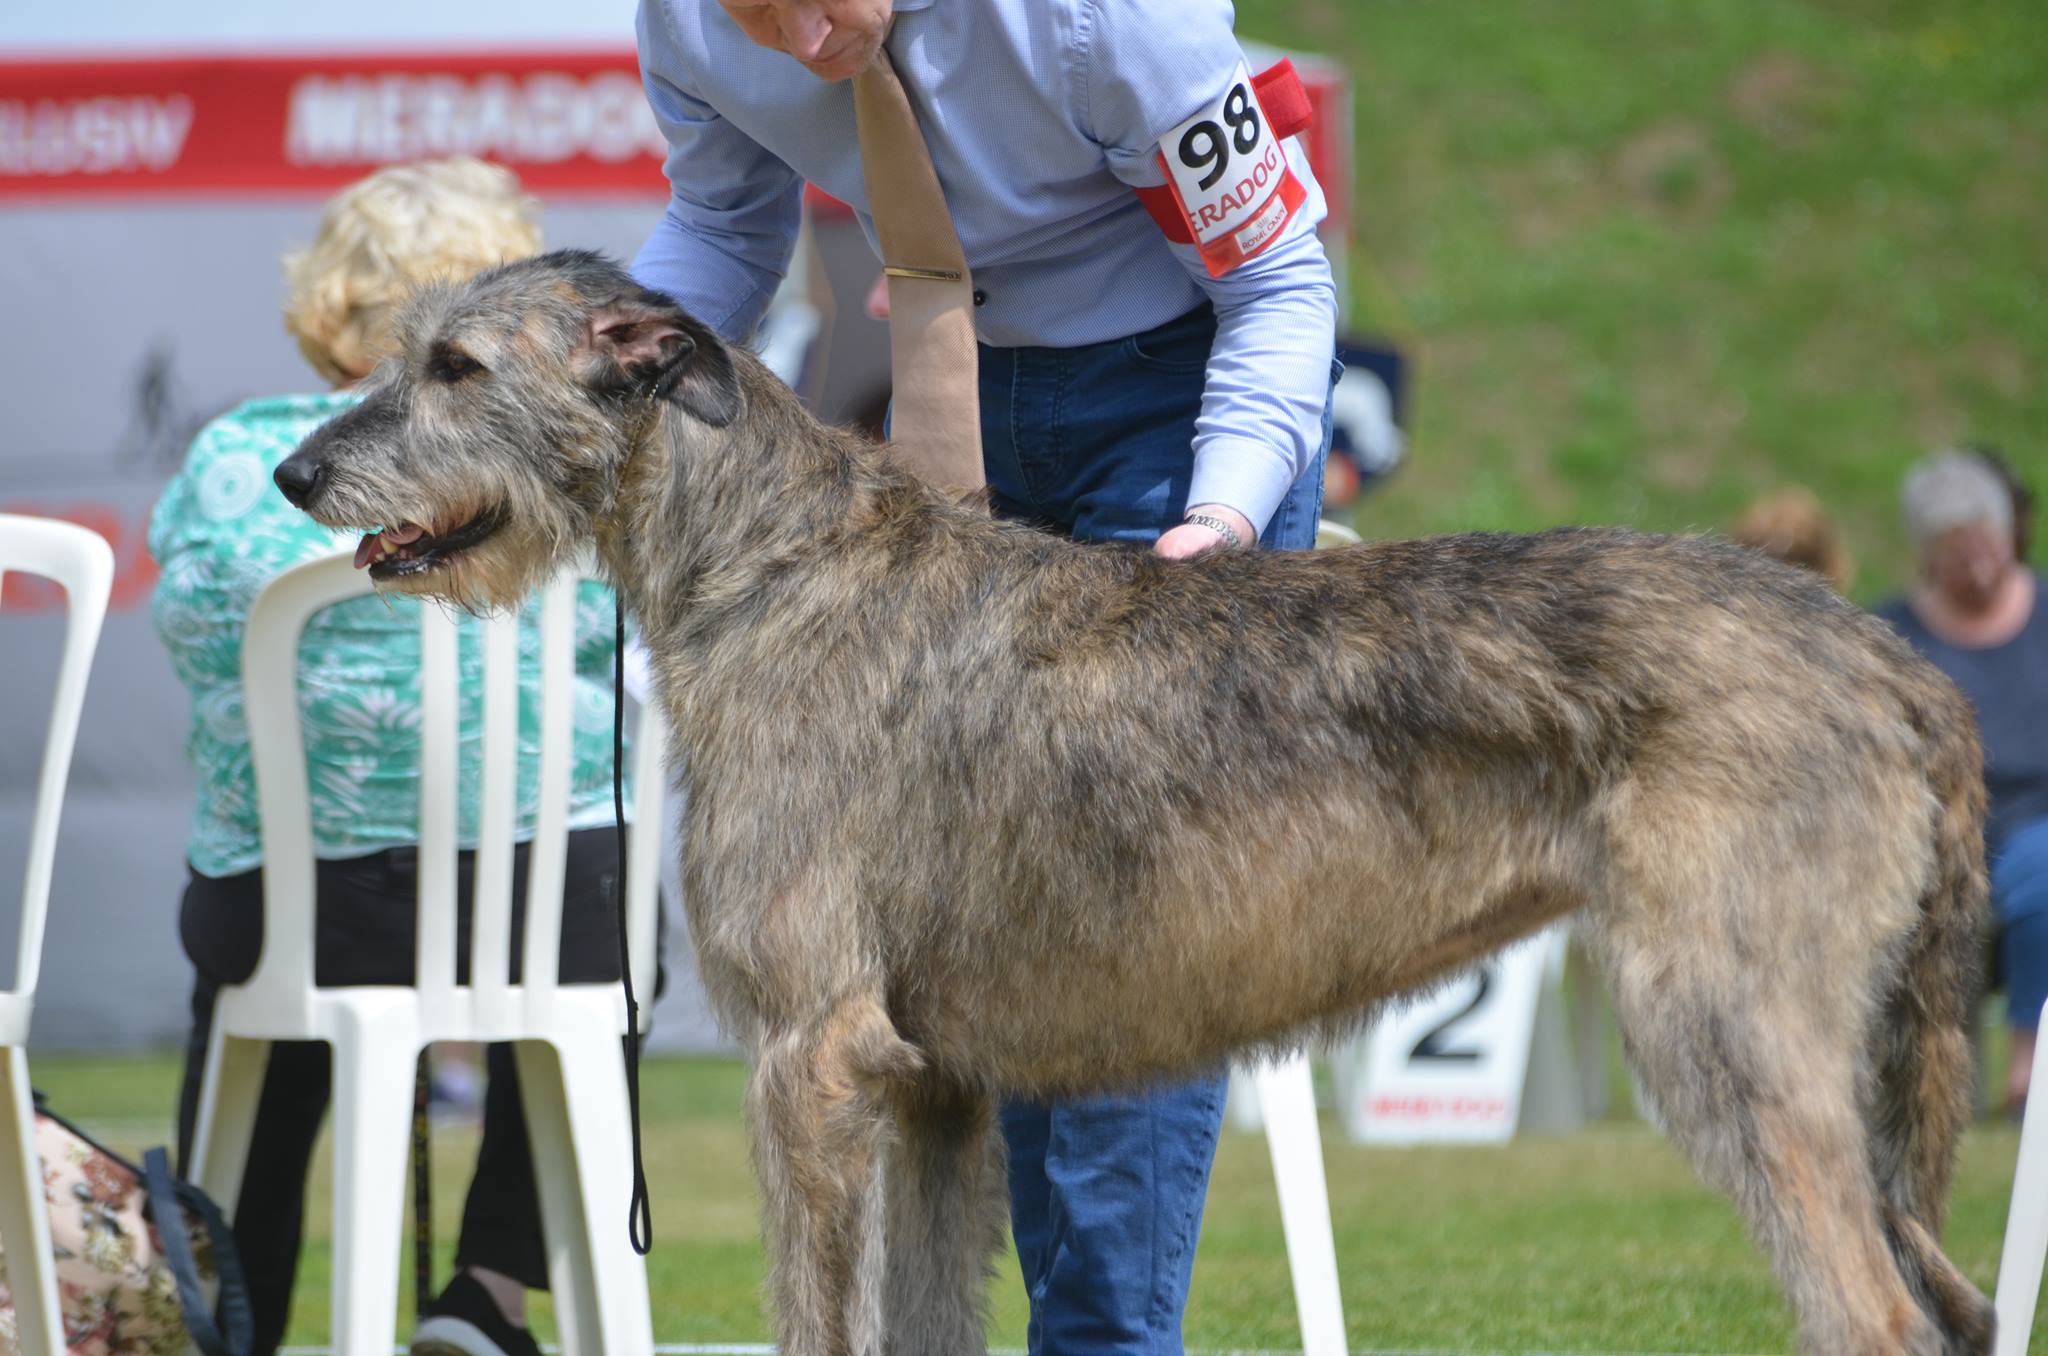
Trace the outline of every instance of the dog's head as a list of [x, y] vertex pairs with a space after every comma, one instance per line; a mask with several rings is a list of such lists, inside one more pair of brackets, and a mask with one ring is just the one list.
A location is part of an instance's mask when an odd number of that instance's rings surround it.
[[724, 428], [738, 416], [743, 397], [732, 354], [718, 337], [663, 295], [641, 287], [614, 263], [592, 253], [563, 251], [502, 266], [458, 286], [425, 288], [401, 308], [393, 351], [364, 382], [362, 402], [324, 425], [275, 471], [275, 481], [289, 500], [326, 525], [364, 531], [356, 559], [382, 586], [484, 608], [513, 606], [572, 557], [614, 505], [621, 470], [641, 439], [670, 412], [709, 428]]

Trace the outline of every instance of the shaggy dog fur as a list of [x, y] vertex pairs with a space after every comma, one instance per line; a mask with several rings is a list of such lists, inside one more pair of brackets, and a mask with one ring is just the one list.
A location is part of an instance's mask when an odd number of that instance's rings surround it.
[[1699, 1172], [1730, 1194], [1774, 1263], [1812, 1353], [1975, 1353], [1989, 1349], [1991, 1310], [1936, 1244], [1973, 1073], [1964, 1027], [1984, 909], [1981, 761], [1969, 709], [1946, 680], [1811, 576], [1722, 543], [1604, 531], [1462, 536], [1306, 554], [1220, 553], [1175, 563], [1126, 546], [1074, 544], [945, 500], [852, 436], [819, 426], [755, 360], [597, 256], [563, 252], [418, 297], [359, 405], [322, 428], [278, 473], [294, 498], [329, 525], [397, 525], [373, 571], [393, 587], [484, 609], [514, 604], [592, 541], [645, 635], [689, 782], [687, 908], [704, 981], [755, 1061], [749, 1102], [784, 1352], [958, 1355], [983, 1349], [982, 1289], [1003, 1216], [995, 1099], [1056, 1096], [1176, 1075], [1359, 1019], [1568, 914], [1603, 958], [1632, 1064]]

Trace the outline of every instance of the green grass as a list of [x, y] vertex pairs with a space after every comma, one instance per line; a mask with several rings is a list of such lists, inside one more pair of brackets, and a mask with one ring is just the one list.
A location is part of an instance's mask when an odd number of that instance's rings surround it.
[[[1790, 1349], [1789, 1317], [1765, 1269], [1724, 1200], [1704, 1189], [1653, 1129], [1620, 1116], [1570, 1136], [1528, 1139], [1502, 1149], [1363, 1149], [1326, 1127], [1325, 1149], [1350, 1340], [1358, 1348], [1530, 1351], [1774, 1352]], [[649, 1263], [656, 1336], [663, 1342], [765, 1342], [755, 1206], [739, 1117], [743, 1069], [733, 1061], [660, 1059], [646, 1066], [647, 1148], [658, 1243]], [[1299, 1342], [1269, 1165], [1261, 1137], [1227, 1133], [1218, 1154], [1185, 1332], [1191, 1348], [1296, 1348]], [[58, 1108], [128, 1149], [167, 1138], [177, 1069], [171, 1059], [72, 1059], [38, 1056], [34, 1074]], [[1994, 1281], [2017, 1138], [2010, 1126], [1983, 1124], [1965, 1141], [1946, 1244], [1952, 1256], [1987, 1292]], [[324, 1156], [316, 1180], [291, 1341], [323, 1344], [327, 1330], [327, 1173]], [[475, 1141], [472, 1131], [443, 1129], [436, 1137], [437, 1232], [445, 1275]], [[993, 1343], [1021, 1345], [1025, 1310], [1013, 1258], [1006, 1256], [994, 1288]]]
[[[1901, 471], [1930, 444], [1968, 437], [2001, 442], [2036, 479], [2048, 479], [2048, 255], [2041, 219], [2048, 174], [2048, 24], [2012, 0], [1595, 0], [1571, 5], [1532, 0], [1239, 0], [1246, 34], [1335, 55], [1355, 78], [1358, 242], [1352, 270], [1356, 328], [1401, 339], [1419, 362], [1410, 465], [1356, 514], [1369, 536], [1599, 521], [1666, 530], [1721, 527], [1757, 492], [1795, 481], [1812, 487], [1837, 515], [1860, 561], [1854, 592], [1865, 599], [1898, 586], [1907, 570], [1894, 504]], [[1616, 1119], [1579, 1134], [1500, 1149], [1364, 1150], [1330, 1135], [1326, 1147], [1350, 1335], [1357, 1347], [1782, 1352], [1791, 1342], [1787, 1313], [1732, 1214], [1645, 1125]], [[649, 1263], [657, 1334], [665, 1341], [764, 1341], [754, 1205], [737, 1113], [740, 1069], [717, 1061], [654, 1061], [648, 1068], [648, 1151], [659, 1243]], [[1230, 1135], [1219, 1152], [1186, 1333], [1193, 1347], [1290, 1347], [1298, 1341], [1264, 1144]], [[169, 1061], [41, 1059], [35, 1071], [60, 1106], [130, 1146], [165, 1138], [175, 1072]], [[2016, 1141], [2010, 1127], [1983, 1124], [1966, 1139], [1946, 1244], [1987, 1291], [1993, 1281]], [[326, 1334], [326, 1203], [317, 1196], [292, 1340], [318, 1343]], [[438, 1138], [439, 1237], [451, 1242], [473, 1140], [451, 1131]], [[1024, 1313], [1012, 1261], [995, 1283], [994, 1341], [1019, 1344]]]
[[1808, 484], [1837, 515], [1860, 561], [1854, 592], [1863, 599], [1896, 588], [1909, 570], [1894, 503], [1902, 469], [1931, 445], [1971, 437], [2000, 443], [2039, 479], [2048, 468], [2048, 257], [2040, 217], [2048, 176], [2048, 28], [2011, 1], [1629, 0], [1400, 3], [1390, 0], [1241, 0], [1243, 32], [1337, 57], [1355, 80], [1358, 238], [1352, 269], [1356, 328], [1402, 339], [1420, 360], [1410, 465], [1356, 514], [1368, 536], [1612, 522], [1665, 530], [1723, 527], [1754, 494], [1791, 482]]

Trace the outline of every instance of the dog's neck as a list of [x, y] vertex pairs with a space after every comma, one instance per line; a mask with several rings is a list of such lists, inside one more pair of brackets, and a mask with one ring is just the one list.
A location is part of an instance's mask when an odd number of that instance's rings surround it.
[[612, 502], [596, 521], [599, 555], [651, 643], [682, 657], [708, 644], [779, 571], [816, 563], [835, 552], [915, 549], [914, 541], [961, 512], [854, 434], [820, 424], [787, 387], [747, 354], [734, 353], [743, 392], [742, 414], [728, 427], [715, 430], [666, 402], [638, 431], [623, 461]]

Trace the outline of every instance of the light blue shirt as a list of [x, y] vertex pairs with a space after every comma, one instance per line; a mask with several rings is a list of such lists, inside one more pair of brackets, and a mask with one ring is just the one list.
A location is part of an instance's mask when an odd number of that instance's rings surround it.
[[[1160, 137], [1224, 95], [1243, 57], [1227, 0], [897, 0], [889, 51], [917, 112], [983, 304], [974, 311], [980, 341], [995, 346], [1073, 346], [1129, 336], [1212, 302], [1219, 320], [1194, 441], [1190, 502], [1233, 506], [1260, 530], [1319, 447], [1333, 354], [1336, 298], [1328, 261], [1314, 230], [1325, 204], [1299, 145], [1289, 142], [1289, 159], [1308, 196], [1280, 239], [1221, 278], [1211, 278], [1194, 246], [1170, 244], [1132, 190], [1166, 182], [1158, 157]], [[804, 180], [852, 205], [872, 245], [874, 237], [858, 151], [850, 82], [825, 84], [788, 55], [753, 44], [714, 0], [640, 0], [637, 40], [648, 98], [667, 139], [671, 205], [634, 264], [634, 272], [732, 339], [750, 334], [785, 272], [799, 224]]]

